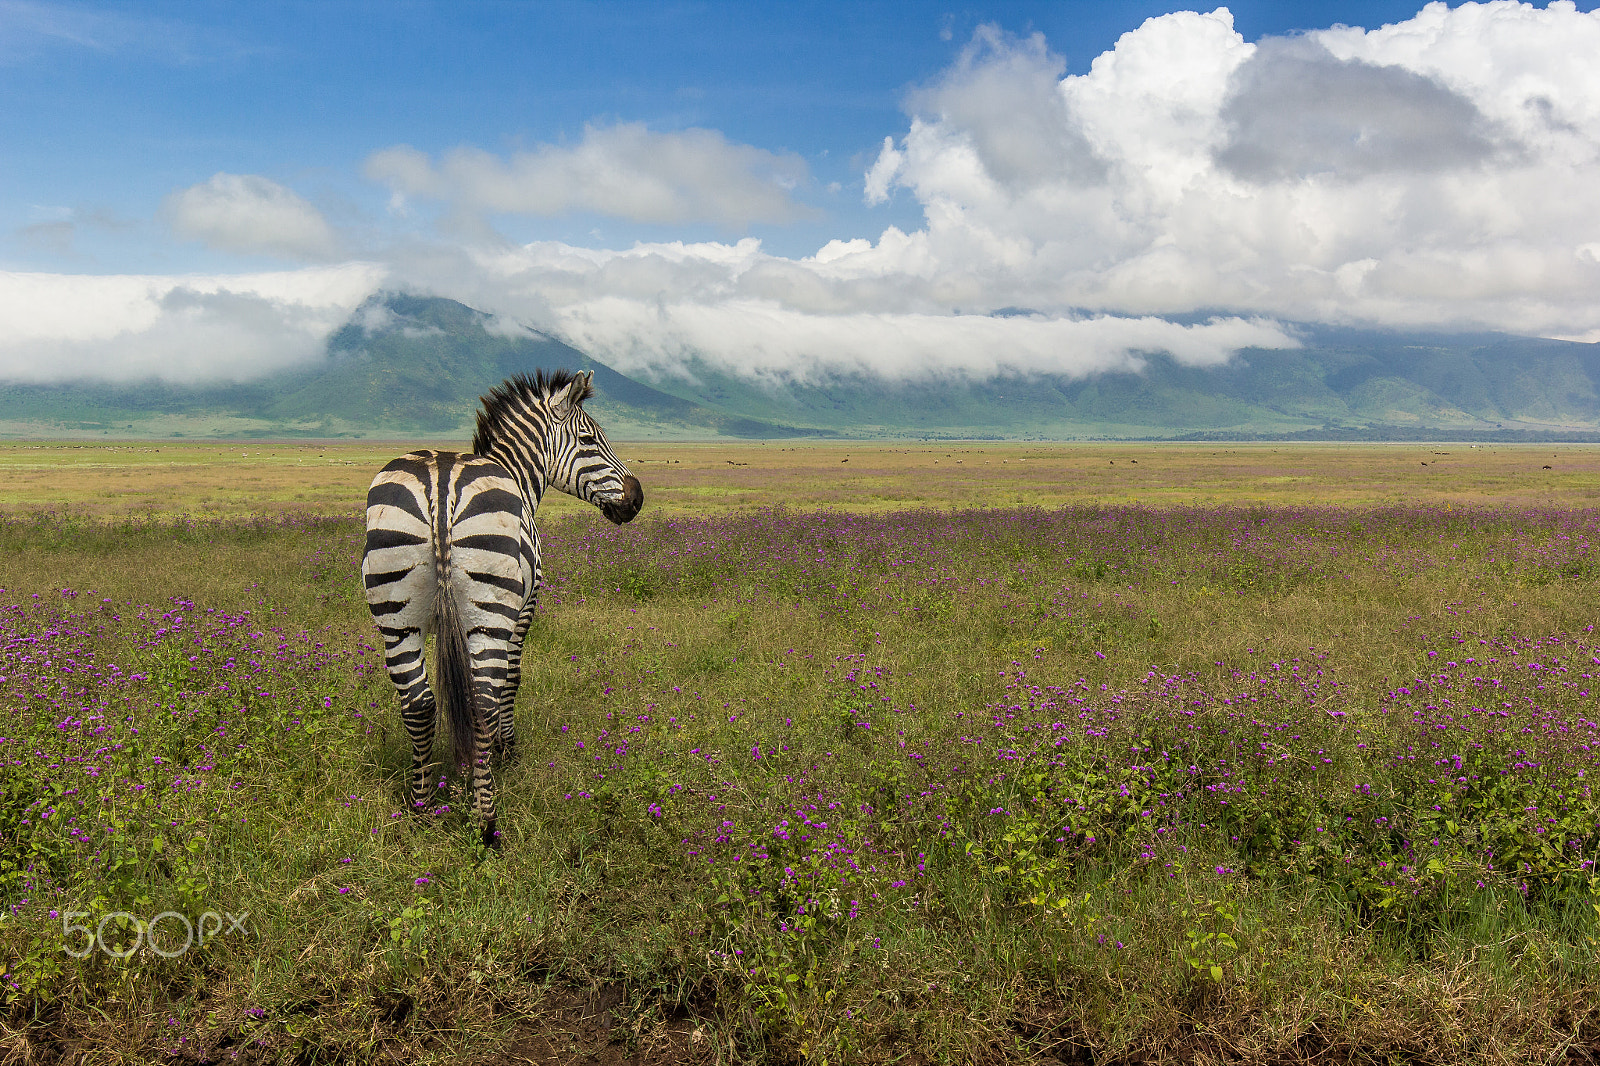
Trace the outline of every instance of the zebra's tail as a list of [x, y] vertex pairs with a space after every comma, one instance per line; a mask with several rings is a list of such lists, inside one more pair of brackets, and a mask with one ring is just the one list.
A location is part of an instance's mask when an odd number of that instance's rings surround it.
[[453, 590], [448, 583], [442, 582], [437, 595], [435, 628], [437, 636], [437, 693], [449, 724], [457, 764], [466, 770], [469, 790], [476, 759], [476, 710], [466, 629]]

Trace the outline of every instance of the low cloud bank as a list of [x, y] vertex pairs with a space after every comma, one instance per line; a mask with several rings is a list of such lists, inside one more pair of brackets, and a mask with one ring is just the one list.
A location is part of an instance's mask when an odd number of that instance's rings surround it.
[[[621, 371], [655, 377], [690, 374], [694, 362], [755, 379], [812, 381], [831, 374], [874, 374], [901, 379], [1041, 372], [1079, 377], [1106, 371], [1138, 371], [1148, 353], [1164, 351], [1188, 366], [1219, 366], [1241, 347], [1296, 347], [1294, 335], [1272, 320], [1224, 316], [1185, 326], [1152, 317], [949, 314], [908, 309], [885, 311], [839, 309], [826, 313], [797, 308], [762, 294], [773, 286], [757, 267], [704, 260], [680, 246], [657, 251], [635, 250], [617, 262], [546, 248], [477, 267], [479, 283], [459, 298], [500, 315], [491, 328], [510, 333], [526, 323], [556, 334]], [[393, 327], [385, 309], [359, 305], [388, 284], [428, 290], [427, 282], [369, 264], [235, 277], [100, 277], [0, 273], [0, 379], [31, 382], [71, 380], [209, 382], [250, 380], [321, 357], [329, 334], [354, 317], [367, 329]], [[673, 275], [684, 278], [682, 298], [663, 299], [653, 284]], [[762, 259], [751, 241], [745, 250]]]
[[936, 376], [988, 377], [1001, 373], [1050, 373], [1078, 377], [1111, 370], [1138, 370], [1146, 353], [1163, 351], [1189, 366], [1219, 366], [1241, 347], [1297, 348], [1292, 332], [1270, 319], [1221, 315], [1201, 324], [1181, 325], [1158, 318], [976, 307], [966, 314], [930, 298], [924, 287], [901, 278], [857, 275], [849, 263], [854, 250], [843, 245], [801, 262], [768, 255], [754, 239], [736, 244], [644, 244], [624, 252], [603, 252], [551, 243], [473, 256], [470, 265], [450, 260], [415, 263], [402, 277], [409, 286], [431, 291], [465, 272], [477, 280], [465, 300], [545, 329], [622, 371], [656, 375], [687, 375], [694, 360], [750, 378], [812, 380], [830, 373], [866, 373], [901, 379]]
[[327, 338], [379, 284], [384, 271], [365, 263], [334, 267], [227, 277], [94, 276], [0, 273], [0, 379], [33, 383], [78, 380], [129, 382], [150, 379], [192, 383], [250, 380], [322, 356]]
[[1103, 372], [1141, 370], [1148, 352], [1165, 352], [1188, 366], [1220, 366], [1242, 347], [1288, 348], [1300, 346], [1282, 327], [1269, 321], [1220, 318], [1201, 324], [1179, 325], [1161, 319], [1102, 316], [1075, 318], [956, 316], [897, 314], [810, 315], [767, 303], [649, 305], [615, 297], [563, 309], [558, 327], [579, 349], [608, 353], [619, 369], [653, 375], [690, 374], [689, 360], [696, 358], [719, 369], [759, 380], [815, 381], [834, 374], [875, 375], [899, 380], [950, 377], [984, 379], [1003, 374], [1051, 373], [1076, 378]]

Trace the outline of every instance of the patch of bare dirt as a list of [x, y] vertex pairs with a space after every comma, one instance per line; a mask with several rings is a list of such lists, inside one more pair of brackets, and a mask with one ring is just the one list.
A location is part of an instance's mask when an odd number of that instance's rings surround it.
[[519, 1023], [506, 1047], [491, 1061], [536, 1066], [676, 1066], [714, 1062], [718, 1057], [711, 1030], [690, 1020], [680, 1020], [635, 1033], [620, 1010], [625, 996], [619, 986], [606, 986], [588, 995], [570, 992], [554, 992], [544, 998], [538, 1014]]

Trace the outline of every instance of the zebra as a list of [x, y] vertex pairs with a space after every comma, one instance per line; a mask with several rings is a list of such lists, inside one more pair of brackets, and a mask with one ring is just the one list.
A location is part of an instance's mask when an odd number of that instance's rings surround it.
[[[469, 766], [473, 807], [482, 820], [482, 844], [498, 848], [490, 759], [514, 754], [513, 708], [520, 680], [523, 643], [534, 614], [542, 573], [535, 510], [551, 486], [595, 505], [613, 524], [631, 521], [643, 507], [643, 487], [612, 451], [601, 428], [581, 406], [593, 392], [593, 373], [541, 372], [509, 378], [482, 398], [470, 454], [419, 449], [391, 461], [373, 479], [367, 497], [365, 550], [361, 567], [368, 606], [383, 640], [386, 666], [412, 746], [408, 799], [415, 813], [428, 809], [428, 763], [432, 748], [437, 702], [443, 705], [459, 765]], [[436, 634], [436, 677], [431, 688], [425, 665], [425, 640]]]

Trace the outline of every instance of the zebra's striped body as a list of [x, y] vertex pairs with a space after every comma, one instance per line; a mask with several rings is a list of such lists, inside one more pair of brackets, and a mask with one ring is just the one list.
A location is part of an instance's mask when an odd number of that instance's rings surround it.
[[[375, 477], [368, 494], [366, 548], [362, 568], [368, 604], [384, 640], [386, 664], [412, 745], [409, 799], [418, 812], [429, 807], [428, 774], [437, 704], [444, 704], [459, 762], [470, 766], [473, 806], [484, 821], [483, 842], [496, 844], [491, 756], [510, 756], [515, 742], [513, 715], [524, 638], [533, 616], [541, 572], [534, 516], [546, 488], [554, 487], [597, 505], [613, 522], [629, 522], [643, 505], [642, 488], [611, 451], [600, 428], [581, 407], [593, 388], [587, 375], [541, 374], [511, 379], [485, 397], [471, 454], [419, 450], [392, 461]], [[436, 633], [437, 669], [432, 688], [425, 669], [425, 640]]]

